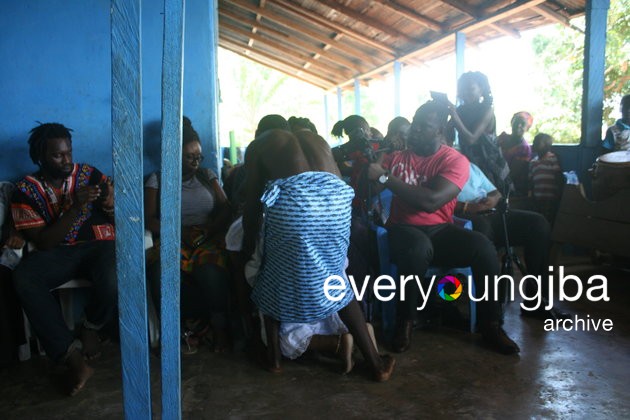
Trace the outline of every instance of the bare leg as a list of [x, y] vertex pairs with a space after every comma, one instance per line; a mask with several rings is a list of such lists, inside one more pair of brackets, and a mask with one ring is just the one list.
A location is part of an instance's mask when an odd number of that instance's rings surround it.
[[84, 356], [87, 360], [92, 360], [100, 357], [101, 353], [101, 341], [98, 332], [95, 330], [82, 326], [81, 328], [80, 339], [82, 343], [82, 352]]
[[279, 340], [279, 321], [265, 315], [264, 318], [267, 341], [267, 352], [268, 370], [274, 373], [281, 373], [281, 354]]
[[341, 319], [348, 328], [365, 359], [373, 371], [375, 380], [379, 382], [387, 381], [390, 377], [393, 371], [395, 363], [395, 359], [389, 355], [381, 356], [378, 353], [370, 337], [365, 319], [357, 302], [354, 298], [346, 307], [339, 311], [339, 315]]
[[366, 323], [368, 333], [373, 344], [378, 354], [378, 347], [375, 335], [374, 329], [371, 323]]
[[350, 372], [354, 366], [354, 362], [352, 358], [352, 353], [354, 342], [352, 335], [348, 333], [340, 335], [313, 335], [307, 349], [332, 353], [334, 353], [345, 364], [341, 373], [346, 374]]
[[94, 371], [85, 361], [82, 354], [77, 350], [73, 348], [68, 355], [65, 362], [69, 370], [68, 378], [70, 386], [70, 396], [73, 396], [83, 389], [88, 379], [93, 375]]

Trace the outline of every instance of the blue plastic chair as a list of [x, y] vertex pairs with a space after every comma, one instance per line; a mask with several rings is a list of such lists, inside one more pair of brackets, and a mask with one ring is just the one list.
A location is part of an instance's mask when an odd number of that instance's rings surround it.
[[[388, 232], [384, 227], [371, 223], [370, 228], [375, 232], [378, 252], [379, 263], [381, 274], [386, 274], [395, 279], [399, 276], [396, 264], [392, 263], [390, 256], [388, 238]], [[396, 322], [396, 307], [397, 301], [394, 299], [388, 302], [376, 302], [380, 308], [382, 328], [386, 336], [393, 332]], [[461, 274], [472, 280], [472, 271], [470, 267], [448, 267], [430, 266], [425, 274], [425, 278], [431, 278], [432, 276], [441, 277], [448, 274]], [[376, 202], [381, 205], [379, 210], [386, 220], [389, 216], [391, 205], [391, 200], [393, 195], [390, 190], [384, 190], [379, 196]], [[476, 302], [470, 300], [469, 310], [470, 326], [470, 331], [474, 333], [476, 329]], [[472, 223], [470, 220], [454, 217], [454, 223], [466, 229], [472, 230]], [[471, 295], [475, 295], [474, 281], [470, 281]]]

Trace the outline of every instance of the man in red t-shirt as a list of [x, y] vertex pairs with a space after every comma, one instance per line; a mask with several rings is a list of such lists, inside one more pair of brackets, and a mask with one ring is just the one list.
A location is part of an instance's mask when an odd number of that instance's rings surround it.
[[[393, 192], [391, 216], [388, 221], [389, 243], [392, 258], [398, 265], [400, 277], [414, 275], [423, 276], [429, 265], [448, 266], [471, 266], [478, 296], [485, 296], [484, 275], [492, 279], [501, 272], [494, 245], [483, 234], [458, 227], [451, 223], [457, 196], [469, 177], [469, 162], [462, 154], [444, 144], [443, 135], [449, 112], [447, 107], [434, 101], [430, 101], [420, 107], [415, 113], [408, 137], [408, 150], [396, 152], [386, 157], [381, 164], [375, 163], [370, 165], [368, 178]], [[480, 330], [485, 341], [498, 352], [505, 354], [520, 352], [518, 345], [510, 339], [501, 327], [503, 315], [500, 302], [490, 299], [479, 302], [478, 314]], [[405, 283], [405, 300], [398, 304], [398, 323], [393, 344], [394, 350], [402, 352], [409, 348], [413, 322], [419, 298], [419, 286], [413, 280]]]

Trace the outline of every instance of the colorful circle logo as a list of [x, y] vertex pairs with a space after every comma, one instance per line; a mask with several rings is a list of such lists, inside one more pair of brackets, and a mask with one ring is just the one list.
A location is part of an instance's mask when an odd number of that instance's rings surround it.
[[[463, 291], [463, 287], [459, 279], [451, 275], [447, 275], [440, 279], [438, 283], [437, 290], [438, 295], [445, 301], [453, 301], [459, 298]], [[453, 292], [449, 294], [447, 290], [447, 285], [450, 289], [454, 288]]]

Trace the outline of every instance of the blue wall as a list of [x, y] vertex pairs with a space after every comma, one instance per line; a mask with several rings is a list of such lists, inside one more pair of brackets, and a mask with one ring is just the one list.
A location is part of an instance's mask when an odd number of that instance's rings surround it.
[[[93, 164], [108, 174], [112, 174], [111, 143], [111, 81], [110, 0], [25, 0], [3, 2], [0, 17], [0, 85], [0, 143], [3, 153], [0, 157], [0, 180], [15, 180], [37, 169], [28, 157], [28, 131], [39, 122], [59, 122], [74, 129], [73, 138], [74, 160]], [[186, 7], [184, 94], [184, 113], [190, 117], [204, 144], [204, 154], [211, 156], [214, 141], [211, 137], [210, 101], [212, 48], [210, 47], [209, 0], [187, 0]], [[161, 110], [161, 54], [163, 38], [163, 1], [144, 1], [142, 6], [143, 92], [143, 115], [145, 130], [145, 174], [159, 168], [159, 145]], [[206, 165], [215, 166], [211, 159]]]

